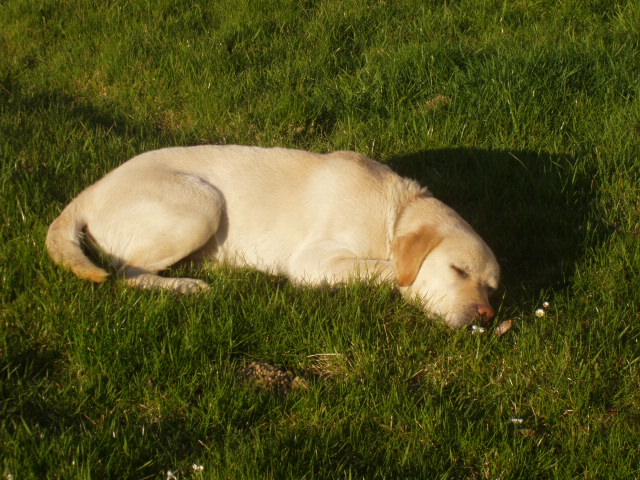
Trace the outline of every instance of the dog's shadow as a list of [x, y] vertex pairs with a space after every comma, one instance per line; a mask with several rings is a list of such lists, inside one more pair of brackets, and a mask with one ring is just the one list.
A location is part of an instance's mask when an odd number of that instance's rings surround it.
[[505, 289], [504, 300], [507, 305], [515, 305], [538, 300], [541, 292], [550, 293], [568, 288], [577, 263], [583, 255], [588, 244], [588, 229], [594, 196], [592, 186], [593, 176], [575, 161], [572, 156], [524, 151], [500, 151], [460, 148], [427, 151], [396, 157], [387, 163], [400, 174], [417, 180], [429, 188], [435, 196], [454, 208], [471, 224], [493, 249], [502, 267], [502, 284]]

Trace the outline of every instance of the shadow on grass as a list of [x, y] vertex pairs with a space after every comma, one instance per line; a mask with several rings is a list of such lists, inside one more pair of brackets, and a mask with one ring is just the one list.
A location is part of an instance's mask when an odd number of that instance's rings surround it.
[[43, 393], [50, 384], [48, 379], [55, 376], [58, 372], [62, 354], [57, 351], [49, 350], [43, 345], [33, 345], [21, 352], [8, 354], [0, 360], [0, 383], [5, 382], [5, 388], [0, 387], [0, 396], [9, 402], [4, 405], [5, 418], [2, 423], [4, 427], [14, 431], [18, 430], [22, 421], [31, 426], [36, 425], [51, 431], [59, 431], [59, 423], [60, 415], [50, 408], [49, 401]]
[[576, 265], [589, 243], [588, 229], [594, 196], [591, 174], [571, 156], [527, 151], [498, 151], [478, 149], [456, 148], [420, 152], [391, 159], [390, 166], [401, 175], [413, 178], [429, 188], [435, 196], [454, 208], [470, 223], [494, 250], [502, 269], [502, 284], [506, 290], [505, 305], [515, 305], [537, 300], [541, 292], [559, 291], [568, 287]]
[[26, 349], [18, 353], [8, 354], [0, 360], [0, 379], [9, 380], [15, 376], [21, 378], [27, 378], [31, 380], [36, 380], [49, 377], [55, 373], [55, 365], [63, 356], [57, 351], [48, 350], [45, 345], [36, 345]]
[[[16, 118], [22, 118], [29, 120], [36, 115], [41, 116], [48, 113], [57, 114], [65, 119], [113, 132], [120, 136], [133, 136], [140, 127], [132, 125], [130, 121], [123, 116], [100, 108], [93, 104], [87, 99], [73, 96], [58, 90], [33, 92], [25, 91], [19, 82], [8, 76], [4, 76], [0, 81], [7, 100], [2, 108], [4, 112]], [[12, 125], [17, 133], [24, 133], [22, 129], [30, 127], [26, 121], [24, 125], [17, 123]], [[40, 127], [42, 125], [34, 125], [33, 129]], [[29, 132], [31, 137], [35, 132]]]

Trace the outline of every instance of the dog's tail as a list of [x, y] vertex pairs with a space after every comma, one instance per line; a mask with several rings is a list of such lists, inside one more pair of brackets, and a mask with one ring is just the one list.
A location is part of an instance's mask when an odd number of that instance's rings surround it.
[[62, 212], [50, 225], [46, 239], [46, 246], [50, 255], [55, 262], [70, 270], [80, 278], [96, 282], [102, 282], [109, 276], [108, 272], [94, 264], [86, 254], [81, 245], [81, 238], [86, 227], [86, 223], [75, 202], [71, 202]]

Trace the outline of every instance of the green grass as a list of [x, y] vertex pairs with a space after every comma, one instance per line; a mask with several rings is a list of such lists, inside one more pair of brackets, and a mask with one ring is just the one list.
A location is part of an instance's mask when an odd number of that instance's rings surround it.
[[[92, 2], [73, 0], [16, 0], [0, 4], [0, 304], [0, 478], [166, 478], [170, 469], [177, 478], [440, 478], [463, 479], [556, 478], [640, 478], [640, 7], [637, 1], [509, 1], [223, 1], [198, 4], [179, 0]], [[162, 146], [228, 142], [320, 150], [351, 149], [363, 152], [420, 181], [463, 214], [493, 247], [504, 269], [498, 321], [515, 318], [514, 328], [503, 337], [449, 331], [401, 300], [391, 287], [375, 288], [357, 284], [341, 289], [298, 289], [281, 279], [249, 271], [190, 271], [213, 285], [209, 293], [191, 297], [129, 289], [115, 282], [93, 285], [78, 280], [49, 261], [42, 243], [50, 220], [84, 187], [136, 153]], [[284, 395], [255, 388], [240, 372], [253, 360], [276, 365], [305, 379], [309, 387]], [[532, 315], [544, 299], [552, 303], [544, 318]]]

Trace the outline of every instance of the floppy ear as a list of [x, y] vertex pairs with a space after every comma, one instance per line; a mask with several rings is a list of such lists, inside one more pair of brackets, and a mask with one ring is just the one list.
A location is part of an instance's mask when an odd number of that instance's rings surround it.
[[423, 226], [419, 230], [395, 238], [393, 244], [393, 255], [396, 267], [397, 277], [398, 286], [408, 286], [413, 283], [426, 256], [443, 240], [432, 227]]

